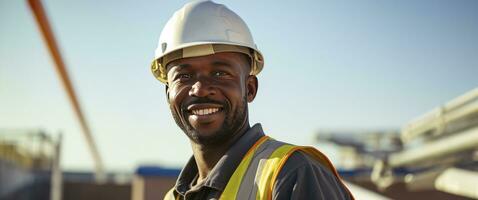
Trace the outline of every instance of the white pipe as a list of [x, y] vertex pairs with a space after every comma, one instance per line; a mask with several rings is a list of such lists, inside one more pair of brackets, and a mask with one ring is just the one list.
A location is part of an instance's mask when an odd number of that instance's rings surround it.
[[356, 200], [390, 200], [390, 199], [375, 192], [368, 190], [356, 185], [349, 182], [344, 181], [345, 184], [350, 191], [353, 195]]
[[422, 146], [392, 154], [389, 156], [388, 162], [391, 167], [396, 167], [414, 163], [416, 162], [447, 155], [470, 149], [474, 149], [478, 148], [478, 127], [474, 127], [476, 128], [469, 129], [460, 133], [455, 134], [439, 140], [422, 145]]
[[431, 111], [413, 120], [403, 127], [401, 136], [403, 141], [407, 142], [427, 132], [432, 131], [438, 132], [442, 131], [446, 124], [473, 113], [478, 113], [478, 88], [476, 88], [454, 99], [442, 106], [434, 109]]
[[465, 170], [456, 168], [451, 168], [444, 171], [435, 181], [435, 188], [441, 191], [471, 198], [478, 199], [478, 172]]

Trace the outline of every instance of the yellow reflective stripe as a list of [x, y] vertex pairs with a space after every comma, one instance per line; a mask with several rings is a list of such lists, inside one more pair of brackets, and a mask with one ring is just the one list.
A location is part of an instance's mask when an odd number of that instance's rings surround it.
[[244, 175], [258, 147], [266, 141], [266, 140], [270, 138], [268, 136], [264, 136], [256, 142], [248, 151], [245, 155], [241, 162], [229, 180], [220, 198], [222, 200], [236, 199], [237, 194]]
[[273, 185], [272, 179], [273, 173], [274, 175], [277, 170], [285, 154], [295, 147], [295, 146], [286, 144], [276, 149], [271, 155], [265, 162], [262, 169], [263, 169], [260, 173], [260, 180], [258, 186], [258, 191], [256, 197], [256, 199], [271, 199], [272, 195], [270, 191], [271, 187], [269, 186]]
[[164, 198], [164, 200], [178, 200], [179, 198], [179, 196], [175, 198], [174, 195], [174, 191], [173, 193], [174, 189], [174, 186], [173, 188], [169, 190], [166, 194]]

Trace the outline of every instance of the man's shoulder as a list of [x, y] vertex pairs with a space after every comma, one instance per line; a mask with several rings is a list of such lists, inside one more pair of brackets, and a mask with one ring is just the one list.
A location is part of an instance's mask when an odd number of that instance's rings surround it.
[[311, 199], [350, 199], [349, 193], [341, 181], [340, 178], [335, 175], [333, 171], [324, 165], [314, 157], [302, 151], [295, 151], [288, 159], [281, 170], [276, 180], [273, 193], [275, 197], [274, 199], [302, 199], [305, 197], [314, 197]]
[[[268, 144], [264, 145], [265, 147], [262, 152], [267, 152], [271, 153], [276, 151], [283, 155], [282, 159], [286, 159], [283, 165], [278, 169], [280, 170], [276, 179], [276, 183], [280, 183], [284, 179], [291, 179], [292, 177], [296, 177], [306, 175], [313, 175], [313, 179], [317, 181], [321, 181], [325, 180], [329, 182], [341, 182], [338, 176], [334, 167], [330, 162], [325, 154], [321, 153], [318, 149], [312, 147], [306, 146], [299, 146], [276, 140], [269, 140]], [[285, 151], [278, 150], [282, 147], [285, 147]]]
[[336, 176], [331, 171], [318, 160], [314, 157], [310, 155], [309, 154], [299, 150], [292, 153], [285, 163], [279, 175], [284, 174], [284, 175], [299, 169], [304, 170], [318, 170], [323, 171], [329, 175], [334, 176]]
[[[298, 168], [308, 166], [314, 168], [318, 168], [322, 170], [330, 171], [330, 174], [333, 175], [333, 172], [328, 168], [329, 166], [326, 166], [322, 163], [326, 163], [329, 161], [323, 160], [327, 157], [315, 148], [311, 147], [303, 147], [285, 142], [277, 140], [271, 140], [271, 145], [267, 145], [266, 148], [270, 148], [274, 149], [286, 145], [290, 145], [294, 147], [298, 147], [299, 148], [294, 150], [287, 159], [284, 165], [280, 171], [289, 171], [294, 170]], [[305, 149], [312, 149], [316, 150], [319, 154], [323, 155], [319, 158], [310, 154], [305, 151]]]

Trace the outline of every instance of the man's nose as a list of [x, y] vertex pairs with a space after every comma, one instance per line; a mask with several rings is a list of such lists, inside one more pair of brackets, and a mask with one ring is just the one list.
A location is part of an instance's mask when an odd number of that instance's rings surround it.
[[203, 97], [211, 96], [216, 94], [216, 88], [206, 80], [204, 79], [198, 79], [193, 85], [190, 90], [189, 93], [190, 96]]

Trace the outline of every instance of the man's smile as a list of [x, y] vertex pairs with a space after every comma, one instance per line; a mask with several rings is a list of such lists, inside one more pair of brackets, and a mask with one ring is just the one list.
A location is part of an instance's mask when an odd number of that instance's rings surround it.
[[205, 115], [214, 113], [219, 111], [223, 109], [223, 106], [219, 104], [213, 103], [193, 103], [187, 107], [187, 109], [190, 114], [199, 115]]
[[215, 113], [219, 111], [219, 108], [207, 108], [203, 109], [198, 109], [190, 111], [195, 115], [199, 115], [200, 116], [205, 115], [209, 115]]
[[196, 104], [192, 104], [187, 107], [188, 119], [191, 124], [191, 125], [196, 126], [201, 125], [199, 124], [211, 123], [223, 117], [223, 112], [222, 112], [224, 109], [222, 105], [213, 103], [194, 103]]

